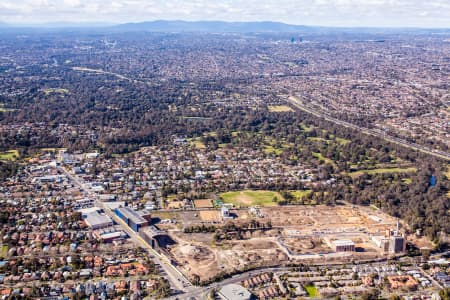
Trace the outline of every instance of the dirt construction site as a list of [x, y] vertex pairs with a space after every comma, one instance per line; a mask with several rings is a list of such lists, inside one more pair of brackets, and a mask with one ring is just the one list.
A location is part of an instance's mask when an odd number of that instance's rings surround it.
[[[176, 243], [168, 247], [167, 252], [176, 263], [179, 270], [191, 278], [198, 276], [202, 282], [208, 280], [221, 273], [230, 273], [240, 270], [267, 265], [278, 265], [292, 261], [348, 260], [350, 255], [353, 259], [375, 258], [386, 255], [371, 242], [370, 237], [374, 235], [382, 235], [389, 229], [394, 229], [398, 220], [372, 208], [347, 205], [333, 207], [325, 206], [301, 206], [258, 208], [258, 214], [254, 215], [254, 210], [248, 209], [232, 209], [233, 218], [222, 219], [220, 211], [216, 210], [191, 211], [177, 212], [178, 221], [185, 226], [215, 225], [219, 228], [231, 222], [237, 226], [244, 228], [239, 238], [233, 237], [216, 241], [214, 232], [202, 233], [184, 233], [181, 228], [170, 230], [169, 234]], [[353, 241], [357, 250], [353, 252], [335, 253], [326, 241], [344, 239]], [[271, 228], [256, 229], [248, 230], [248, 225], [253, 219], [261, 224], [271, 223]]]

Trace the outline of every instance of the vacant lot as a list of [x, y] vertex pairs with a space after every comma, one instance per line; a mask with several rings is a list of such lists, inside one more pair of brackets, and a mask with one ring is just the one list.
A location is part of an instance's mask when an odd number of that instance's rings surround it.
[[213, 208], [212, 201], [211, 199], [197, 199], [199, 200], [194, 200], [194, 204], [196, 208]]
[[[319, 205], [315, 206], [276, 206], [264, 207], [260, 209], [264, 218], [260, 219], [250, 214], [248, 209], [236, 209], [232, 210], [235, 220], [222, 219], [219, 210], [186, 211], [178, 212], [180, 224], [184, 227], [201, 225], [207, 222], [212, 222], [216, 221], [222, 224], [248, 225], [251, 220], [256, 220], [261, 223], [271, 222], [273, 228], [269, 230], [245, 230], [241, 232], [242, 236], [238, 238], [234, 233], [230, 232], [227, 239], [223, 239], [218, 242], [214, 242], [214, 233], [182, 233], [178, 231], [170, 231], [170, 235], [178, 243], [169, 250], [173, 259], [177, 261], [180, 270], [190, 278], [195, 274], [200, 276], [200, 280], [207, 280], [222, 272], [228, 273], [236, 270], [277, 264], [288, 261], [288, 253], [299, 256], [290, 258], [294, 260], [319, 261], [325, 259], [347, 261], [349, 257], [333, 254], [320, 256], [319, 253], [331, 251], [325, 239], [333, 240], [338, 239], [351, 239], [359, 247], [365, 248], [364, 252], [352, 253], [354, 257], [371, 259], [383, 254], [369, 240], [371, 235], [382, 235], [389, 229], [395, 228], [397, 220], [378, 210], [375, 211], [368, 207], [350, 205], [332, 206]], [[265, 196], [266, 200], [274, 204], [270, 199], [277, 193], [269, 191], [251, 191], [227, 192], [227, 197], [238, 203], [237, 198], [247, 197], [251, 203], [256, 202], [252, 199], [261, 199], [261, 195]], [[311, 293], [315, 298], [321, 295], [314, 295], [315, 289], [311, 287]], [[381, 221], [376, 221], [370, 216], [376, 216]], [[425, 242], [418, 245], [427, 245]]]
[[290, 107], [286, 105], [276, 105], [272, 106], [268, 106], [269, 111], [272, 112], [293, 112], [293, 109]]
[[268, 265], [273, 265], [287, 260], [287, 256], [277, 247], [276, 243], [266, 239], [251, 239], [243, 241], [225, 241], [218, 247], [213, 245], [213, 241], [212, 234], [177, 234], [172, 236], [177, 244], [170, 248], [171, 258], [177, 261], [179, 270], [192, 279], [194, 274], [198, 275], [201, 280], [207, 280], [221, 272], [230, 273], [250, 267]]
[[177, 200], [172, 200], [167, 203], [167, 208], [170, 209], [178, 209], [183, 207], [183, 201]]
[[200, 219], [204, 222], [216, 222], [220, 220], [219, 213], [218, 211], [211, 210], [209, 211], [200, 211], [199, 213]]
[[0, 160], [17, 160], [15, 159], [19, 158], [19, 154], [18, 150], [8, 150], [10, 151], [2, 152], [0, 154]]
[[262, 191], [248, 190], [243, 191], [229, 192], [223, 193], [220, 195], [224, 202], [225, 203], [230, 203], [236, 206], [246, 207], [251, 206], [259, 205], [260, 206], [277, 206], [275, 199], [282, 200], [283, 198], [278, 192], [261, 190]]

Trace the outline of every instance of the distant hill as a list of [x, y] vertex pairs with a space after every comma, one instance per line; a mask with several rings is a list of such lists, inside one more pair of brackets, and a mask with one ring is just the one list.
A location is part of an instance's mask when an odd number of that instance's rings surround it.
[[[92, 33], [94, 32], [103, 34], [110, 33], [141, 32], [189, 32], [212, 33], [290, 33], [313, 34], [417, 34], [450, 34], [450, 28], [446, 29], [440, 28], [387, 28], [365, 27], [335, 27], [313, 26], [295, 25], [278, 22], [267, 21], [255, 22], [237, 22], [215, 21], [180, 21], [159, 20], [145, 22], [116, 24], [116, 25], [105, 23], [74, 23], [62, 22], [38, 24], [11, 24], [0, 22], [1, 33], [4, 32], [87, 32]], [[365, 38], [361, 35], [361, 39]]]
[[120, 31], [141, 31], [164, 32], [225, 32], [247, 33], [254, 32], [294, 32], [303, 31], [311, 27], [297, 25], [293, 25], [277, 22], [235, 22], [213, 21], [198, 21], [194, 22], [184, 21], [170, 21], [160, 20], [158, 21], [136, 23], [128, 23], [122, 24], [112, 27], [113, 28]]

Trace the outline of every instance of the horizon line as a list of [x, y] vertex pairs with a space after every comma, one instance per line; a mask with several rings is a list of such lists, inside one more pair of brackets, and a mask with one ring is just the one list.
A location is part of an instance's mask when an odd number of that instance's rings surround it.
[[434, 26], [436, 27], [431, 27], [416, 25], [405, 25], [401, 26], [395, 25], [323, 25], [316, 24], [314, 25], [306, 24], [295, 24], [278, 21], [269, 20], [257, 21], [233, 21], [216, 19], [214, 20], [201, 20], [165, 19], [156, 19], [154, 20], [137, 21], [113, 22], [93, 22], [89, 21], [73, 22], [66, 22], [62, 21], [48, 22], [20, 23], [2, 22], [0, 19], [0, 27], [5, 26], [11, 28], [46, 28], [44, 29], [84, 28], [92, 27], [99, 28], [105, 28], [125, 25], [161, 22], [175, 22], [198, 23], [202, 22], [206, 23], [211, 22], [225, 23], [229, 24], [238, 23], [273, 23], [293, 26], [317, 28], [342, 29], [425, 29], [450, 30], [450, 26], [446, 27]]

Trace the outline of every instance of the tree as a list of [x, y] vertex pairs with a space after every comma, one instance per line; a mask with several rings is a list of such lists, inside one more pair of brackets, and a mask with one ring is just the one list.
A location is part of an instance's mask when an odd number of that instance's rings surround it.
[[380, 291], [376, 289], [372, 289], [371, 291], [365, 292], [361, 295], [361, 299], [364, 300], [377, 300], [380, 294]]
[[447, 288], [439, 291], [439, 296], [440, 296], [442, 300], [450, 300], [450, 288]]
[[401, 297], [396, 294], [394, 294], [390, 296], [389, 299], [390, 300], [401, 300]]
[[192, 278], [192, 283], [195, 285], [199, 285], [200, 283], [200, 276], [196, 274], [193, 274], [192, 276], [193, 280]]

